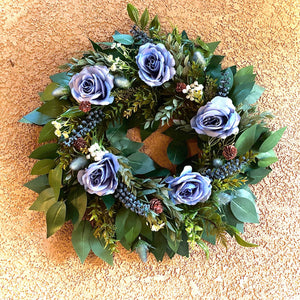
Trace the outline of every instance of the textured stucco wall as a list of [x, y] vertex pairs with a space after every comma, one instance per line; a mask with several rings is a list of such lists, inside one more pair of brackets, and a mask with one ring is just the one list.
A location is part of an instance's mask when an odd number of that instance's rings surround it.
[[[72, 0], [0, 0], [0, 31], [1, 61], [0, 82], [1, 98], [0, 121], [0, 299], [7, 299], [217, 299], [300, 299], [299, 270], [299, 156], [299, 115], [299, 34], [299, 2], [294, 0], [176, 0], [131, 1], [141, 9], [147, 6], [152, 14], [157, 13], [165, 29], [170, 29], [173, 23], [194, 37], [198, 34], [207, 42], [222, 40], [217, 52], [226, 56], [224, 65], [236, 64], [239, 68], [253, 63], [258, 82], [267, 89], [260, 101], [260, 110], [272, 110], [278, 117], [270, 123], [273, 130], [288, 125], [288, 129], [276, 149], [280, 160], [273, 167], [271, 175], [254, 188], [261, 213], [260, 225], [246, 225], [245, 238], [262, 246], [255, 249], [245, 249], [230, 241], [228, 251], [221, 247], [211, 247], [211, 257], [208, 261], [198, 247], [194, 249], [189, 260], [177, 256], [172, 260], [166, 259], [158, 264], [152, 255], [146, 264], [141, 263], [136, 254], [120, 249], [120, 253], [115, 256], [115, 267], [110, 267], [91, 254], [82, 266], [72, 248], [70, 237], [71, 227], [67, 225], [50, 239], [46, 239], [45, 217], [39, 213], [27, 210], [37, 196], [22, 186], [30, 177], [29, 173], [34, 161], [27, 157], [37, 145], [38, 127], [17, 123], [21, 117], [39, 105], [38, 92], [42, 90], [49, 81], [48, 76], [57, 71], [56, 67], [66, 62], [69, 57], [78, 56], [80, 51], [90, 48], [88, 37], [98, 41], [106, 41], [116, 29], [122, 32], [129, 30], [130, 22], [126, 15], [126, 1], [116, 0]], [[148, 140], [148, 145], [153, 144], [147, 151], [164, 164], [164, 158], [156, 150], [165, 143], [157, 135]]]

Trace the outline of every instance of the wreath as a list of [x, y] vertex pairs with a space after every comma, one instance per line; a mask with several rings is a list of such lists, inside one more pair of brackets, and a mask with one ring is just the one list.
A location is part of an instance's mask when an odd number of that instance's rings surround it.
[[[46, 212], [47, 238], [53, 234], [69, 221], [73, 222], [72, 243], [82, 263], [91, 250], [105, 262], [112, 264], [118, 241], [128, 250], [136, 251], [144, 262], [149, 251], [161, 262], [166, 252], [171, 259], [175, 254], [189, 257], [189, 246], [199, 245], [209, 255], [208, 242], [214, 244], [219, 241], [226, 246], [227, 235], [234, 237], [239, 244], [246, 247], [258, 246], [242, 239], [244, 223], [258, 223], [259, 219], [254, 196], [248, 184], [256, 184], [271, 172], [270, 165], [278, 160], [273, 150], [286, 128], [271, 132], [265, 121], [273, 115], [258, 112], [256, 103], [264, 89], [256, 84], [252, 65], [238, 70], [235, 65], [224, 69], [220, 66], [223, 56], [213, 54], [219, 42], [205, 43], [199, 37], [191, 40], [184, 30], [181, 34], [175, 26], [170, 34], [162, 32], [157, 14], [149, 24], [149, 14], [147, 8], [141, 15], [133, 5], [127, 4], [128, 15], [135, 24], [127, 35], [115, 32], [112, 42], [92, 43], [93, 50], [87, 52], [79, 59], [73, 58], [66, 65], [60, 66], [67, 71], [50, 76], [51, 82], [40, 95], [42, 105], [22, 118], [22, 122], [42, 125], [38, 142], [42, 144], [29, 157], [37, 160], [30, 174], [39, 176], [24, 185], [40, 195], [29, 209]], [[167, 148], [167, 157], [174, 166], [173, 172], [160, 166], [141, 150], [144, 143], [133, 141], [127, 137], [128, 129], [139, 127], [142, 142], [159, 128], [164, 134], [172, 139]], [[191, 144], [197, 145], [192, 153], [189, 148]]]

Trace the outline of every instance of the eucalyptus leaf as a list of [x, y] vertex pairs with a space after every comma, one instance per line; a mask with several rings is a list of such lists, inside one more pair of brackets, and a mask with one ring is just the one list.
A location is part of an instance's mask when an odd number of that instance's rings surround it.
[[45, 159], [54, 159], [58, 156], [57, 152], [56, 152], [58, 148], [58, 144], [56, 143], [49, 143], [51, 144], [46, 144], [39, 147], [32, 152], [29, 157], [35, 159], [40, 159], [38, 160]]
[[70, 78], [71, 80], [71, 75], [66, 72], [62, 72], [60, 73], [55, 74], [51, 76], [50, 77], [51, 81], [58, 84], [62, 86], [68, 86], [69, 84]]
[[148, 156], [144, 153], [140, 152], [136, 152], [128, 156], [129, 165], [133, 168], [132, 169], [134, 174], [145, 174], [154, 170], [155, 170], [155, 165], [153, 160]]
[[238, 154], [242, 155], [249, 151], [256, 141], [255, 137], [256, 137], [255, 133], [256, 133], [257, 124], [255, 124], [243, 132], [239, 137], [235, 143], [235, 147], [237, 148], [238, 152]]
[[29, 209], [31, 210], [47, 212], [50, 207], [57, 202], [57, 199], [55, 197], [54, 192], [52, 188], [46, 188], [41, 192], [36, 200], [31, 206]]
[[259, 152], [267, 152], [274, 148], [279, 141], [287, 127], [284, 127], [272, 133], [262, 144], [259, 149]]
[[54, 203], [48, 210], [46, 214], [47, 228], [47, 237], [49, 237], [52, 235], [61, 228], [65, 221], [66, 211], [66, 206], [63, 200], [58, 202]]
[[116, 31], [114, 35], [113, 36], [114, 41], [118, 43], [120, 43], [124, 45], [132, 45], [134, 42], [134, 40], [132, 36], [127, 34], [122, 34]]
[[76, 229], [73, 230], [72, 237], [72, 243], [75, 250], [81, 261], [81, 263], [83, 263], [88, 255], [91, 249], [90, 241], [93, 235], [93, 231], [91, 225], [89, 221], [81, 221]]
[[44, 159], [35, 163], [35, 164], [32, 169], [31, 174], [34, 175], [39, 175], [48, 174], [50, 170], [54, 168], [55, 167], [55, 163], [54, 160], [50, 159]]
[[253, 201], [249, 200], [250, 199], [239, 197], [235, 197], [230, 203], [230, 207], [233, 214], [239, 221], [244, 222], [255, 223], [259, 223], [258, 215], [254, 204]]
[[263, 93], [265, 89], [264, 88], [259, 86], [259, 85], [254, 84], [254, 85], [250, 93], [245, 99], [243, 102], [242, 109], [245, 110], [249, 109], [251, 106], [253, 104], [257, 102]]
[[169, 159], [172, 163], [177, 165], [182, 163], [187, 157], [188, 153], [188, 149], [187, 144], [185, 141], [173, 140], [168, 146], [167, 150], [167, 154]]

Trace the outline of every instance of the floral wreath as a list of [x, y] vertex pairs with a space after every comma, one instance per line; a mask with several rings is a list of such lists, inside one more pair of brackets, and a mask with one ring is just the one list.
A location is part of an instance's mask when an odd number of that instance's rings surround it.
[[[43, 125], [39, 138], [41, 145], [31, 153], [30, 158], [38, 160], [33, 167], [31, 174], [39, 176], [24, 185], [40, 195], [29, 209], [46, 212], [47, 237], [51, 236], [68, 221], [73, 222], [72, 243], [82, 263], [91, 251], [111, 265], [118, 240], [127, 250], [135, 250], [145, 262], [149, 251], [161, 262], [166, 252], [171, 259], [175, 254], [189, 257], [189, 246], [199, 245], [209, 255], [208, 242], [214, 244], [219, 241], [226, 246], [226, 233], [235, 238], [240, 245], [248, 247], [258, 246], [242, 239], [244, 222], [258, 223], [259, 219], [254, 196], [248, 184], [256, 184], [271, 172], [270, 165], [278, 160], [272, 148], [277, 144], [286, 128], [271, 133], [264, 120], [273, 116], [269, 113], [259, 113], [255, 104], [265, 90], [256, 84], [252, 65], [238, 70], [234, 66], [222, 69], [221, 64], [223, 56], [213, 54], [219, 42], [205, 43], [200, 38], [190, 39], [184, 30], [181, 34], [176, 27], [169, 33], [162, 33], [157, 15], [149, 24], [149, 14], [147, 9], [141, 14], [129, 3], [126, 10], [135, 24], [128, 35], [116, 31], [111, 42], [96, 43], [91, 41], [94, 50], [84, 53], [81, 59], [72, 58], [71, 62], [61, 67], [68, 70], [49, 77], [52, 81], [40, 95], [42, 105], [21, 119], [22, 122]], [[173, 138], [167, 149], [167, 156], [174, 166], [174, 174], [158, 165], [147, 155], [139, 150], [144, 144], [130, 140], [127, 136], [128, 129], [139, 127], [142, 141], [159, 128], [164, 128], [163, 134]], [[189, 142], [197, 141], [198, 149], [194, 156], [189, 155]]]

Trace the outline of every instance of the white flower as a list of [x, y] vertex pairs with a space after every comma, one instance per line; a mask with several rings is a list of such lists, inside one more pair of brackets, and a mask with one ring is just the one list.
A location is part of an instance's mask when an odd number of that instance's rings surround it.
[[114, 72], [114, 70], [115, 72], [117, 68], [115, 64], [113, 64], [110, 68], [110, 70]]
[[121, 43], [117, 43], [116, 46], [117, 47], [121, 47]]
[[69, 135], [65, 130], [62, 134], [65, 139], [69, 138]]
[[55, 128], [59, 130], [60, 128], [61, 130], [62, 125], [58, 122], [56, 121], [52, 121], [51, 123]]
[[108, 55], [107, 58], [108, 61], [111, 62], [113, 61], [113, 56], [112, 55]]
[[156, 232], [163, 228], [165, 224], [166, 223], [162, 223], [160, 224], [153, 224], [151, 228], [151, 231], [155, 231]]
[[112, 49], [114, 49], [115, 48], [117, 44], [116, 43], [112, 43], [111, 48]]
[[95, 144], [91, 145], [92, 146], [88, 149], [90, 153], [92, 153], [98, 150], [100, 150], [100, 147], [98, 143], [93, 143]]
[[62, 134], [60, 130], [58, 129], [56, 129], [54, 133], [57, 137], [61, 137]]

